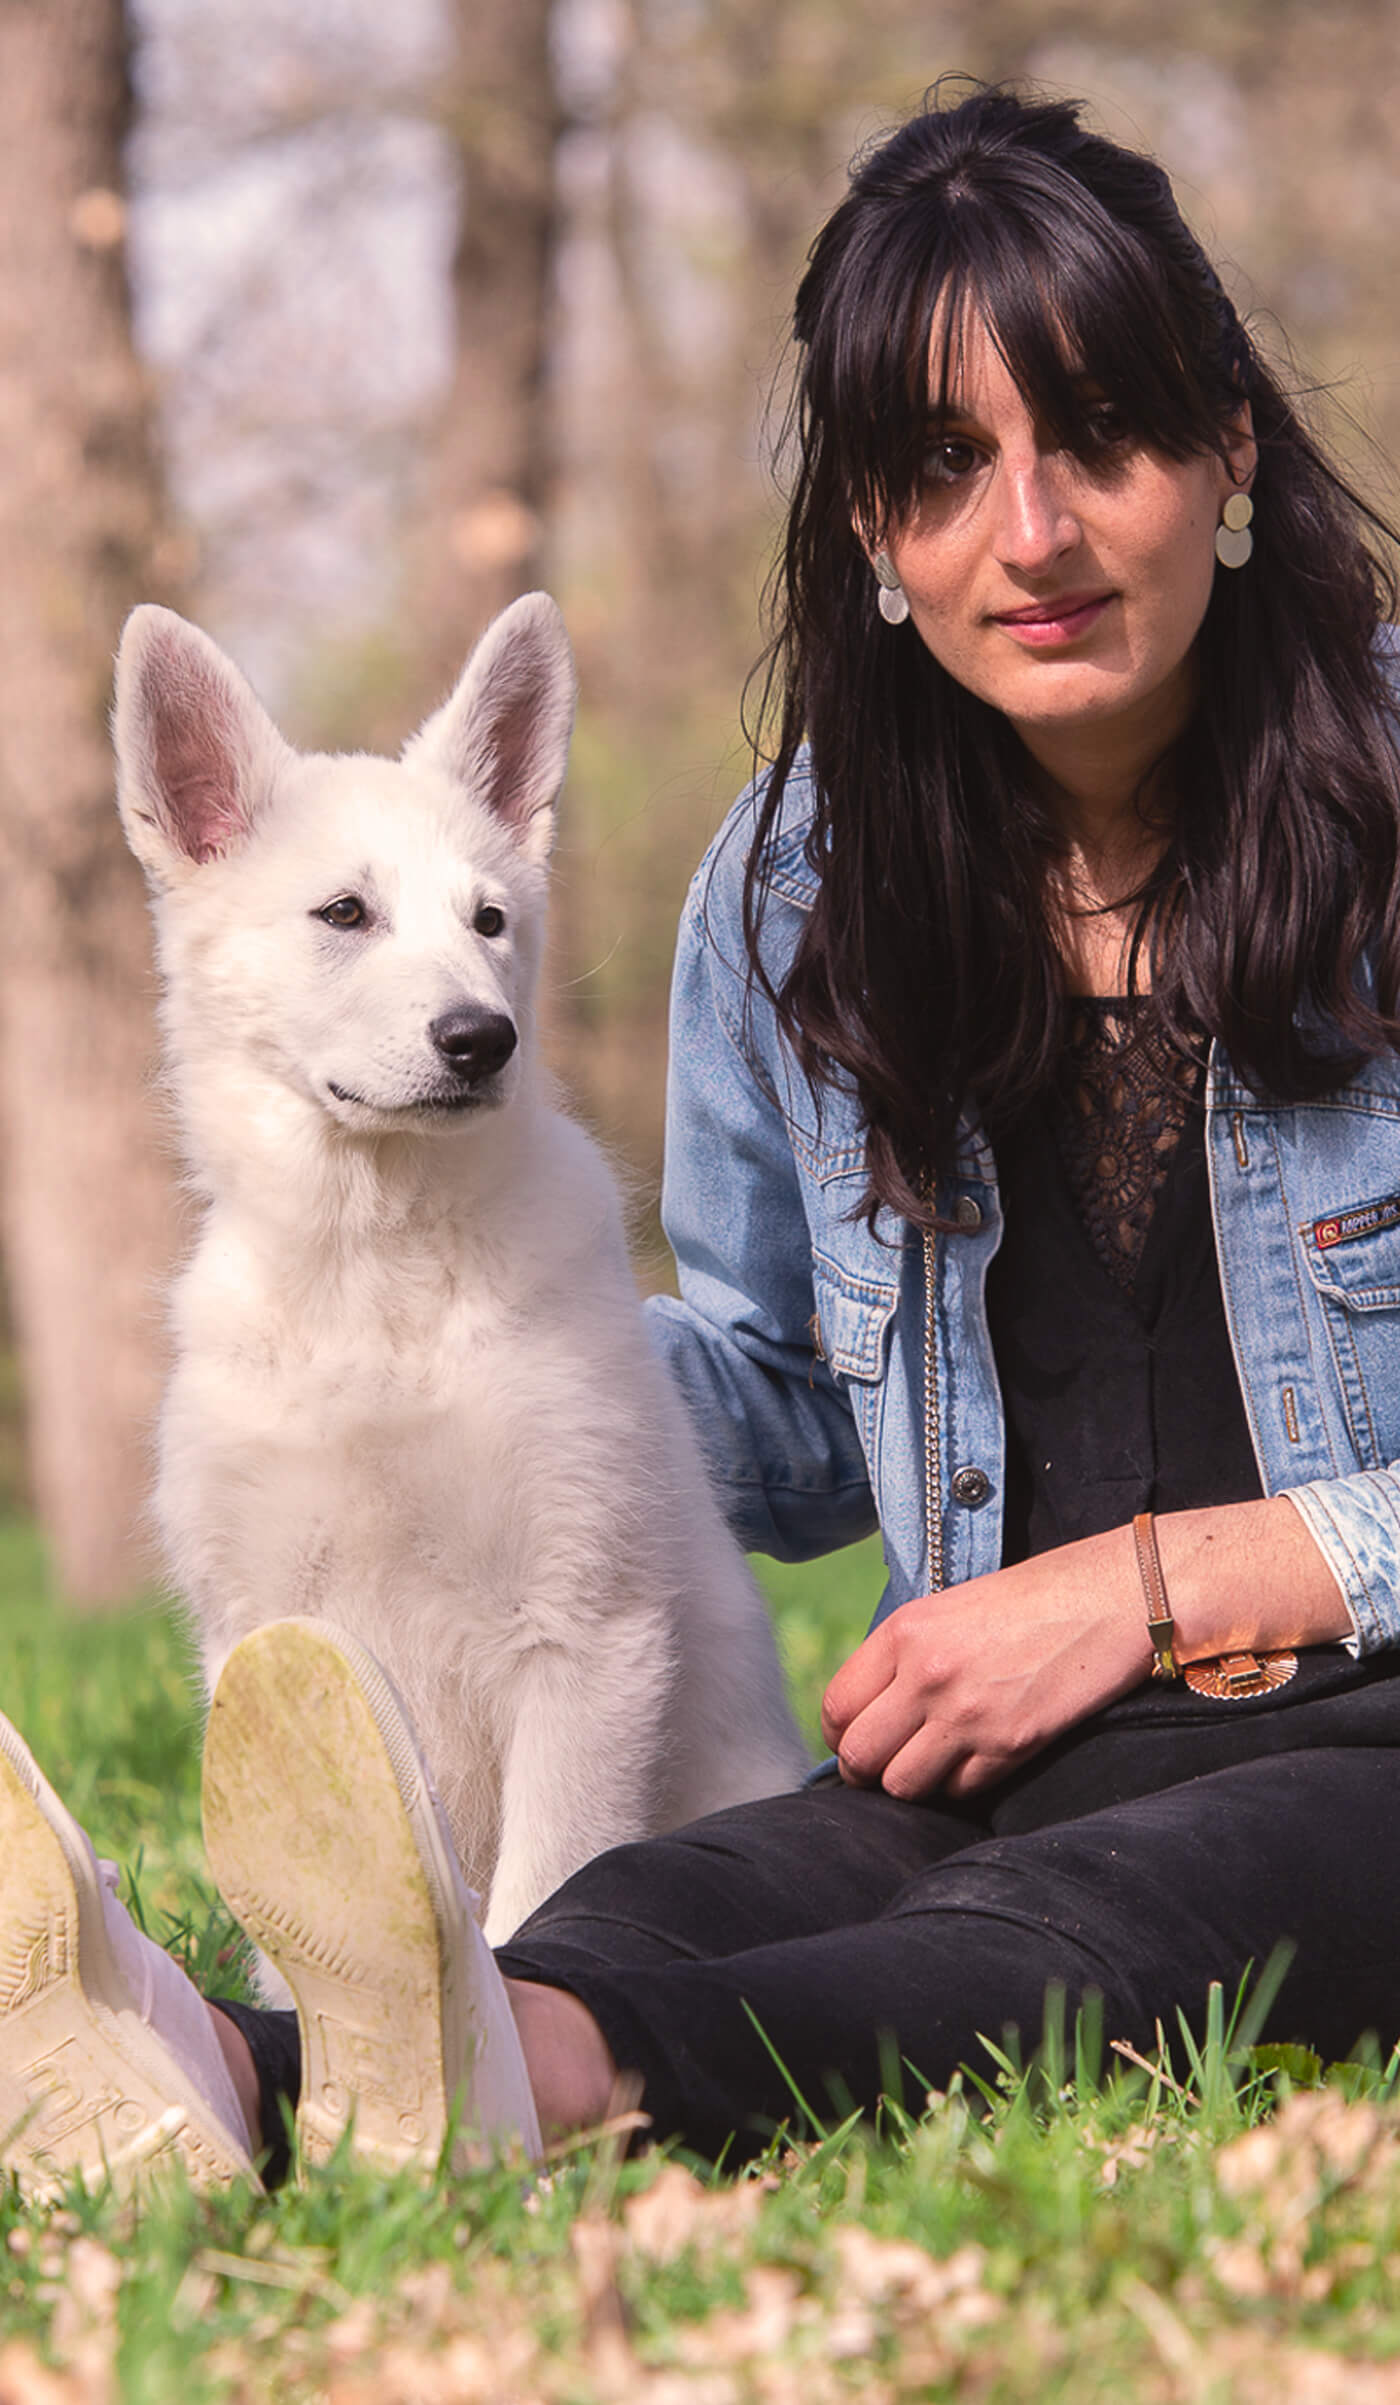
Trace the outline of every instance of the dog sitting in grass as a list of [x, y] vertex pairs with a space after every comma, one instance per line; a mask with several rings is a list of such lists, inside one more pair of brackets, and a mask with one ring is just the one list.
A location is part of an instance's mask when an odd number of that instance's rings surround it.
[[168, 611], [146, 605], [128, 620], [118, 661], [115, 727], [121, 817], [153, 890], [168, 1072], [203, 1228], [174, 1290], [175, 1363], [161, 1423], [157, 1510], [172, 1580], [197, 1620], [207, 1683], [250, 1627], [297, 1614], [333, 1620], [377, 1656], [407, 1703], [494, 1944], [587, 1858], [615, 1843], [796, 1784], [804, 1768], [764, 1604], [711, 1496], [690, 1425], [645, 1339], [614, 1182], [595, 1143], [556, 1106], [535, 1054], [533, 1005], [544, 936], [547, 866], [573, 711], [573, 666], [558, 609], [533, 594], [493, 622], [447, 700], [398, 760], [297, 753], [280, 735], [239, 672], [206, 636]]

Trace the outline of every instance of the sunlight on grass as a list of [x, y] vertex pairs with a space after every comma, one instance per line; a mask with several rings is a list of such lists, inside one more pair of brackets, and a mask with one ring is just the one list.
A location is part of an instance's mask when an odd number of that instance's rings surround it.
[[863, 1637], [884, 1585], [884, 1563], [878, 1536], [817, 1561], [792, 1566], [757, 1557], [753, 1564], [773, 1610], [788, 1685], [803, 1733], [816, 1753], [825, 1752], [817, 1722], [822, 1694], [831, 1676]]
[[[1251, 2006], [1213, 1994], [1202, 2045], [1171, 2024], [1171, 2049], [1129, 2058], [1089, 2013], [1070, 2026], [1052, 1997], [1041, 2047], [1029, 2065], [994, 2040], [935, 2098], [896, 2061], [877, 2131], [813, 2098], [737, 2183], [662, 2151], [624, 2162], [609, 2143], [579, 2146], [540, 2179], [517, 2162], [486, 2162], [467, 2177], [374, 2174], [343, 2160], [272, 2196], [191, 2193], [176, 2177], [138, 2206], [75, 2191], [62, 2212], [26, 2208], [0, 2188], [0, 2395], [7, 2405], [324, 2405], [406, 2405], [409, 2399], [569, 2405], [664, 2395], [669, 2405], [882, 2405], [974, 2395], [988, 2405], [1179, 2397], [1191, 2405], [1380, 2399], [1379, 2363], [1400, 2353], [1400, 2130], [1394, 2061], [1327, 2072], [1300, 2048], [1252, 2049]], [[181, 1918], [201, 1977], [228, 1933], [203, 1882], [198, 1820], [198, 1706], [178, 1621], [155, 1603], [85, 1619], [50, 1604], [33, 1531], [0, 1523], [0, 1700], [104, 1850], [135, 1866], [145, 1912], [160, 1935]], [[811, 1732], [825, 1680], [862, 1635], [882, 1579], [877, 1545], [798, 1570], [762, 1562], [800, 1715]]]
[[[197, 2405], [235, 2398], [253, 2405], [582, 2404], [662, 2398], [674, 2405], [882, 2405], [970, 2396], [998, 2405], [1148, 2398], [1191, 2405], [1342, 2405], [1389, 2396], [1367, 2370], [1400, 2349], [1394, 2251], [1400, 2231], [1400, 2152], [1395, 2111], [1379, 2097], [1349, 2103], [1336, 2088], [1286, 2095], [1276, 2121], [1260, 2125], [1272, 2083], [1222, 2058], [1185, 2083], [1122, 2063], [1099, 2085], [1054, 2084], [1075, 2059], [1073, 2036], [1026, 2073], [987, 2058], [987, 2094], [956, 2080], [946, 2096], [887, 2114], [882, 2129], [780, 2135], [752, 2175], [732, 2183], [661, 2152], [624, 2162], [607, 2144], [583, 2150], [540, 2179], [498, 2160], [462, 2178], [377, 2175], [340, 2161], [273, 2197], [192, 2193], [175, 2179], [138, 2210], [75, 2194], [64, 2213], [42, 2216], [0, 2197], [0, 2241], [10, 2268], [0, 2383], [8, 2405]], [[61, 2388], [39, 2360], [39, 2343], [75, 2372]]]
[[148, 1600], [108, 1613], [80, 1615], [49, 1598], [40, 1543], [26, 1523], [0, 1523], [0, 1706], [23, 1734], [47, 1775], [91, 1834], [98, 1850], [124, 1862], [143, 1850], [148, 1886], [162, 1903], [175, 1904], [171, 1884], [202, 1864], [197, 1797], [197, 1752], [202, 1713], [191, 1675], [192, 1652], [178, 1622], [165, 1606]]
[[[178, 1881], [202, 1868], [198, 1804], [198, 1751], [202, 1717], [194, 1651], [178, 1615], [163, 1603], [147, 1599], [108, 1613], [78, 1614], [50, 1598], [40, 1539], [28, 1522], [0, 1521], [0, 1707], [20, 1729], [45, 1771], [104, 1852], [124, 1863], [142, 1857], [142, 1893], [162, 1910], [176, 1908]], [[864, 1632], [884, 1577], [877, 1539], [822, 1561], [795, 1566], [758, 1560], [756, 1569], [772, 1606], [795, 1708], [814, 1746], [818, 1744], [817, 1713], [825, 1682]]]
[[[19, 1729], [44, 1772], [92, 1838], [98, 1853], [117, 1861], [124, 1873], [123, 1892], [147, 1926], [197, 1971], [212, 1971], [231, 1940], [231, 1928], [206, 1879], [200, 1821], [198, 1765], [203, 1714], [191, 1646], [178, 1617], [162, 1602], [143, 1598], [120, 1610], [82, 1615], [51, 1598], [40, 1540], [28, 1522], [0, 1521], [0, 1707]], [[233, 1971], [225, 1985], [239, 1992]]]
[[[79, 1614], [51, 1598], [41, 1543], [31, 1523], [0, 1520], [0, 1709], [18, 1726], [46, 1774], [104, 1854], [123, 1866], [125, 1893], [151, 1930], [198, 1972], [218, 1971], [218, 1987], [240, 1993], [239, 1975], [229, 1955], [230, 1928], [206, 1880], [200, 1827], [198, 1762], [203, 1713], [192, 1647], [178, 1613], [152, 1598], [107, 1613]], [[818, 1563], [794, 1567], [761, 1562], [756, 1566], [773, 1606], [795, 1706], [814, 1752], [821, 1749], [816, 1717], [825, 1681], [863, 1632], [882, 1578], [878, 1545], [871, 1543]]]

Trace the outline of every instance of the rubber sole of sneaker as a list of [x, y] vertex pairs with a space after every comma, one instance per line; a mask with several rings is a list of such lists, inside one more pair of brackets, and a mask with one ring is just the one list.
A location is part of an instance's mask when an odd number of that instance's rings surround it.
[[75, 2172], [91, 2187], [107, 2182], [126, 2192], [167, 2167], [180, 2165], [195, 2184], [259, 2183], [250, 2161], [186, 2076], [176, 2058], [138, 2016], [106, 1939], [101, 1892], [89, 1844], [9, 1723], [0, 1718], [0, 2160], [29, 2198], [42, 2200], [60, 2193]]
[[352, 1637], [326, 1623], [302, 1619], [272, 1623], [242, 1639], [225, 1664], [213, 1698], [204, 1752], [204, 1831], [210, 1867], [227, 1905], [293, 1991], [301, 2036], [302, 2090], [296, 2129], [304, 2162], [324, 2162], [351, 2127], [354, 2152], [383, 2168], [435, 2162], [457, 2115], [460, 2161], [470, 2160], [473, 2137], [517, 2138], [530, 2155], [540, 2152], [533, 2108], [498, 1975], [470, 1911], [439, 1807], [399, 1698], [378, 1664]]

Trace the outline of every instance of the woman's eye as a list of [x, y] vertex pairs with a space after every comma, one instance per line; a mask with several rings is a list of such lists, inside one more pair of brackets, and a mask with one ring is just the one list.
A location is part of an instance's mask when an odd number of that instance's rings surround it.
[[958, 481], [973, 471], [977, 464], [979, 454], [970, 442], [956, 438], [944, 438], [932, 444], [925, 455], [924, 471], [927, 480], [950, 484]]
[[505, 914], [498, 906], [484, 904], [475, 914], [473, 924], [475, 932], [484, 937], [495, 937], [503, 932], [505, 925]]
[[363, 902], [355, 895], [343, 895], [331, 901], [314, 914], [328, 925], [340, 929], [357, 928], [365, 923], [367, 915]]
[[1130, 430], [1118, 405], [1110, 401], [1105, 400], [1089, 404], [1084, 412], [1085, 422], [1091, 443], [1095, 448], [1106, 449], [1122, 445], [1130, 439]]

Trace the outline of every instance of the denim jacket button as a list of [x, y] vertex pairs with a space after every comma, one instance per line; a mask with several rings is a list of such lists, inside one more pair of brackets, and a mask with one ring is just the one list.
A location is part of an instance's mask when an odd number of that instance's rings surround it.
[[951, 1491], [956, 1502], [968, 1508], [975, 1508], [986, 1501], [991, 1491], [991, 1483], [986, 1473], [979, 1467], [969, 1466], [955, 1470], [951, 1482]]
[[963, 1195], [956, 1203], [954, 1217], [959, 1230], [966, 1233], [974, 1233], [981, 1228], [983, 1214], [980, 1206], [971, 1195]]

